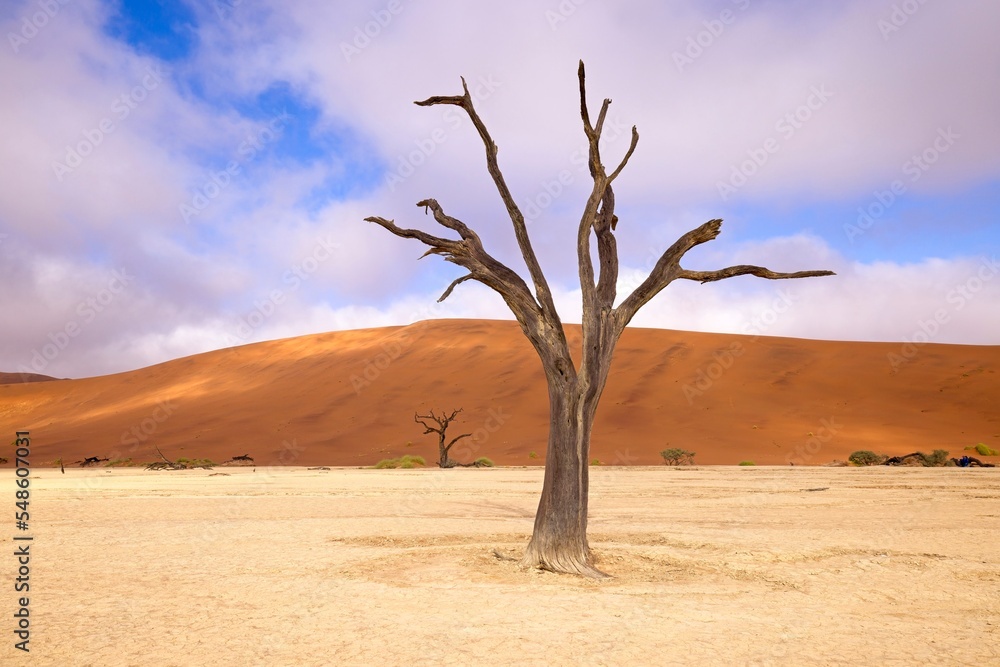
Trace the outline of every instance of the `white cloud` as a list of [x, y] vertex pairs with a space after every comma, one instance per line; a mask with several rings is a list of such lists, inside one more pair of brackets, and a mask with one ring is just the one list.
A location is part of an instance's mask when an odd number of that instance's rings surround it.
[[[499, 149], [500, 162], [516, 199], [532, 219], [530, 232], [568, 322], [580, 317], [572, 236], [588, 189], [575, 75], [578, 58], [586, 60], [591, 113], [612, 96], [603, 155], [612, 167], [625, 150], [632, 123], [641, 134], [638, 151], [617, 185], [623, 278], [633, 277], [681, 233], [722, 214], [739, 225], [739, 207], [869, 203], [873, 192], [904, 178], [910, 198], [934, 194], [956, 198], [1000, 176], [999, 88], [988, 79], [989, 63], [1000, 61], [1000, 47], [992, 32], [1000, 11], [995, 3], [925, 4], [896, 31], [879, 29], [893, 3], [850, 2], [808, 9], [751, 2], [721, 3], [711, 12], [701, 3], [583, 3], [562, 17], [556, 3], [400, 3], [402, 10], [386, 19], [386, 3], [241, 2], [220, 15], [204, 4], [194, 57], [168, 67], [109, 38], [101, 29], [109, 5], [95, 0], [73, 0], [25, 45], [0, 49], [0, 68], [9, 94], [1, 103], [0, 176], [1, 306], [19, 319], [0, 324], [0, 370], [27, 363], [122, 266], [137, 280], [46, 366], [58, 376], [110, 372], [228, 344], [237, 326], [277, 289], [287, 300], [248, 337], [248, 341], [322, 330], [405, 323], [426, 317], [509, 317], [501, 300], [479, 286], [465, 284], [440, 308], [429, 307], [459, 270], [433, 256], [416, 263], [424, 248], [362, 221], [369, 214], [448, 235], [413, 204], [430, 196], [478, 230], [490, 251], [519, 271], [523, 266], [471, 123], [454, 107], [417, 108], [411, 101], [459, 92], [463, 74]], [[899, 341], [944, 308], [947, 318], [934, 341], [996, 344], [999, 281], [989, 278], [967, 298], [954, 295], [977, 276], [980, 248], [957, 235], [939, 259], [887, 256], [877, 264], [838, 252], [844, 233], [839, 223], [798, 235], [762, 228], [753, 242], [722, 239], [694, 250], [684, 263], [694, 269], [753, 262], [780, 270], [834, 268], [837, 278], [767, 284], [747, 278], [712, 285], [674, 284], [638, 315], [635, 325], [738, 332], [788, 290], [795, 304], [768, 326], [767, 334]], [[260, 124], [231, 110], [234, 98], [249, 99], [278, 81], [287, 85], [320, 112], [312, 136], [330, 132], [352, 139], [322, 158], [301, 162], [259, 156], [231, 179], [187, 225], [179, 212]], [[349, 186], [359, 164], [386, 164], [389, 172], [374, 190]], [[723, 202], [716, 186], [747, 160], [764, 162]], [[0, 33], [17, 32], [31, 3], [23, 3], [0, 18]], [[348, 186], [331, 201], [310, 199], [332, 182]], [[80, 165], [60, 174], [52, 165], [86, 150]], [[678, 68], [690, 40], [702, 40], [701, 53]], [[714, 22], [724, 7], [734, 13], [721, 31]], [[914, 171], [914, 154], [935, 163]], [[938, 139], [949, 127], [955, 139], [946, 145]]]

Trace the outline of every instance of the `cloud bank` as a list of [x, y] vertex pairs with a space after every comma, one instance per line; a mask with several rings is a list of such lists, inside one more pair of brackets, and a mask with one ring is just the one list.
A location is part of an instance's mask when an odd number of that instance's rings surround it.
[[754, 262], [779, 270], [833, 268], [837, 278], [772, 283], [743, 278], [710, 285], [673, 284], [633, 321], [639, 326], [836, 339], [998, 344], [1000, 281], [997, 277], [1000, 90], [990, 77], [1000, 56], [992, 31], [1000, 15], [995, 3], [846, 2], [824, 7], [776, 2], [520, 2], [475, 6], [454, 2], [219, 2], [178, 5], [173, 15], [139, 33], [127, 2], [9, 2], [0, 13], [0, 73], [9, 93], [1, 103], [3, 186], [0, 190], [0, 368], [74, 377], [115, 372], [219, 347], [326, 330], [402, 324], [431, 317], [511, 317], [498, 296], [467, 282], [442, 305], [434, 301], [460, 270], [433, 257], [416, 262], [423, 249], [361, 221], [372, 214], [438, 233], [414, 202], [429, 196], [480, 232], [489, 250], [517, 270], [523, 267], [500, 200], [485, 170], [482, 146], [469, 120], [453, 107], [415, 107], [412, 101], [460, 92], [463, 75], [498, 146], [501, 166], [520, 206], [566, 321], [578, 321], [580, 305], [572, 238], [589, 188], [575, 72], [578, 59], [586, 60], [591, 106], [613, 97], [603, 151], [609, 163], [625, 152], [632, 124], [640, 130], [639, 148], [617, 184], [623, 291], [636, 284], [673, 239], [710, 218], [726, 218], [721, 238], [688, 254], [690, 269]]

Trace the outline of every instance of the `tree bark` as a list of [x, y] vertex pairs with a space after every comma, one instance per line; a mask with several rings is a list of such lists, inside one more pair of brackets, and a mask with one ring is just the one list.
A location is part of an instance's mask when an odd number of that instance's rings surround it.
[[534, 524], [533, 534], [522, 560], [522, 565], [564, 573], [578, 574], [594, 578], [602, 578], [607, 576], [595, 568], [587, 539], [588, 504], [589, 500], [589, 468], [588, 461], [595, 403], [585, 398], [577, 381], [566, 382], [550, 375], [548, 384], [550, 404], [550, 421], [543, 487]]

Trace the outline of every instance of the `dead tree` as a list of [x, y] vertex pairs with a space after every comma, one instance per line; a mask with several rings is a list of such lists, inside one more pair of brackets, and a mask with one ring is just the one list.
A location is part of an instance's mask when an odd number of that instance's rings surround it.
[[254, 465], [254, 459], [247, 454], [245, 455], [234, 456], [229, 460], [221, 463], [220, 466], [241, 466], [245, 467]]
[[187, 468], [183, 464], [172, 461], [165, 457], [158, 447], [154, 446], [154, 448], [161, 459], [161, 461], [152, 462], [146, 465], [146, 470], [181, 470]]
[[145, 468], [147, 470], [182, 470], [202, 468], [207, 470], [212, 468], [215, 464], [205, 463], [198, 464], [190, 461], [186, 463], [181, 461], [175, 462], [165, 457], [158, 447], [153, 446], [157, 453], [162, 460], [149, 463]]
[[967, 456], [962, 458], [965, 460], [964, 466], [962, 460], [956, 458], [952, 458], [949, 460], [959, 467], [995, 467], [995, 464], [985, 463], [975, 457]]
[[[439, 417], [432, 409], [429, 415], [420, 415], [415, 412], [414, 421], [425, 428], [424, 434], [437, 433], [439, 441], [439, 458], [438, 465], [442, 468], [451, 468], [463, 465], [449, 459], [449, 452], [453, 445], [460, 439], [472, 436], [468, 433], [462, 434], [453, 438], [446, 446], [446, 430], [450, 424], [463, 409], [453, 410], [449, 417], [443, 410]], [[425, 420], [433, 421], [437, 426], [430, 425]]]
[[[447, 214], [434, 198], [417, 202], [440, 225], [458, 235], [458, 239], [435, 236], [420, 230], [397, 227], [393, 220], [375, 216], [366, 218], [397, 236], [419, 240], [430, 248], [423, 255], [438, 255], [468, 271], [449, 285], [438, 301], [445, 300], [460, 283], [473, 279], [495, 290], [507, 304], [540, 358], [547, 383], [550, 406], [550, 421], [544, 481], [533, 533], [522, 562], [528, 566], [595, 577], [607, 576], [594, 568], [587, 540], [588, 462], [592, 425], [618, 339], [637, 311], [674, 280], [683, 279], [706, 283], [748, 274], [772, 280], [834, 275], [830, 270], [779, 273], [760, 266], [740, 265], [709, 271], [685, 269], [679, 262], [688, 251], [719, 236], [722, 219], [714, 219], [683, 235], [660, 256], [647, 278], [615, 307], [619, 267], [615, 230], [619, 220], [615, 212], [615, 197], [612, 187], [637, 146], [638, 132], [633, 126], [629, 148], [617, 166], [609, 173], [600, 154], [600, 140], [611, 99], [605, 99], [594, 123], [591, 118], [586, 99], [584, 64], [580, 62], [578, 72], [582, 124], [589, 146], [589, 169], [593, 184], [577, 228], [576, 243], [582, 299], [582, 352], [579, 366], [575, 366], [552, 294], [529, 239], [525, 220], [497, 164], [497, 147], [477, 112], [463, 77], [463, 95], [435, 96], [415, 103], [420, 106], [455, 105], [468, 114], [484, 145], [487, 169], [505, 206], [534, 290], [514, 271], [487, 252], [476, 232], [458, 219]], [[592, 234], [596, 239], [598, 265], [596, 271], [591, 253]]]
[[93, 457], [88, 457], [81, 461], [74, 462], [83, 467], [87, 467], [95, 465], [99, 463], [109, 461], [109, 458], [100, 458], [95, 456]]

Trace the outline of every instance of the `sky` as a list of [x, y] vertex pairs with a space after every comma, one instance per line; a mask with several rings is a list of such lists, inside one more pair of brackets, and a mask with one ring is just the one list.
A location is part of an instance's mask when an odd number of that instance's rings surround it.
[[450, 235], [414, 204], [429, 196], [480, 233], [488, 252], [524, 274], [509, 220], [485, 167], [484, 147], [469, 120], [458, 107], [413, 105], [432, 95], [458, 95], [462, 76], [499, 149], [499, 158], [565, 322], [580, 322], [580, 294], [574, 235], [590, 187], [576, 73], [583, 59], [592, 114], [611, 98], [601, 152], [612, 168], [625, 152], [633, 124], [641, 136], [635, 154], [616, 183], [622, 297], [635, 288], [674, 239], [712, 218], [724, 218], [722, 235], [686, 255], [683, 266], [704, 271], [747, 262], [780, 271], [831, 269], [837, 276], [780, 282], [741, 277], [706, 285], [677, 280], [638, 313], [632, 326], [825, 339], [911, 343], [1000, 344], [1000, 59], [1000, 4], [987, 0], [947, 3], [930, 0], [511, 1], [497, 4], [401, 0], [323, 3], [304, 0], [8, 0], [0, 5], [0, 128], [0, 369], [78, 378], [120, 372], [233, 345], [327, 331], [396, 325], [450, 317], [513, 319], [500, 297], [476, 282], [465, 282], [442, 304], [435, 300], [463, 270], [433, 256], [417, 261], [426, 248], [363, 221], [374, 214], [445, 236]]

